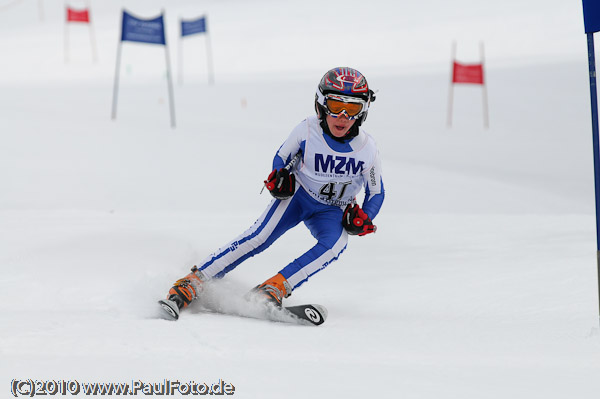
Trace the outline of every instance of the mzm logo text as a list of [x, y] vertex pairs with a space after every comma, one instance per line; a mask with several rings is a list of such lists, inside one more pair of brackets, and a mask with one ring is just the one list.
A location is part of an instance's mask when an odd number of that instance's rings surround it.
[[328, 156], [324, 157], [323, 154], [315, 153], [315, 172], [319, 172], [341, 174], [351, 174], [355, 175], [362, 172], [364, 168], [364, 161], [356, 161], [356, 159], [351, 157], [326, 155]]

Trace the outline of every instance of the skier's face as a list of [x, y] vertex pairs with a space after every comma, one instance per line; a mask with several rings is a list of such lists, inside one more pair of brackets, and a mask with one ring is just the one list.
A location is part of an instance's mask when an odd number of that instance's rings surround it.
[[340, 114], [337, 118], [330, 115], [326, 115], [326, 121], [330, 131], [333, 136], [340, 138], [344, 137], [348, 132], [355, 122], [357, 120], [349, 120], [344, 114]]

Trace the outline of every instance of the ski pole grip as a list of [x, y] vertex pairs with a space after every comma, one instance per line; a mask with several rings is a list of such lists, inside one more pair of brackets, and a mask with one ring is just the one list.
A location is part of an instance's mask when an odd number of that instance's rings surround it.
[[288, 171], [292, 169], [301, 157], [302, 156], [302, 152], [300, 149], [296, 154], [284, 168], [284, 169], [288, 170]]
[[[295, 165], [300, 159], [302, 155], [302, 151], [300, 149], [296, 154], [290, 161], [289, 163], [282, 168], [283, 169], [287, 170], [289, 172]], [[272, 191], [275, 189], [276, 185], [276, 180], [269, 181], [265, 180], [263, 188], [267, 188], [268, 191]], [[262, 189], [261, 192], [262, 194]]]

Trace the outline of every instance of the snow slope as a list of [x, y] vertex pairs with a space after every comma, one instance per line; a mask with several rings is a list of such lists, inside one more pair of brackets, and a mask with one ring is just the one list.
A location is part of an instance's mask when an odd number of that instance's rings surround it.
[[[69, 26], [71, 62], [63, 62], [63, 1], [43, 1], [43, 21], [38, 17], [38, 2], [24, 0], [0, 9], [0, 288], [0, 396], [9, 397], [13, 379], [63, 380], [97, 382], [225, 381], [235, 386], [235, 398], [395, 398], [595, 398], [600, 390], [600, 357], [592, 153], [585, 41], [580, 5], [556, 1], [502, 2], [503, 6], [460, 0], [452, 10], [439, 0], [412, 5], [386, 1], [335, 3], [315, 1], [176, 1], [139, 0], [91, 2], [99, 62], [92, 63], [87, 26]], [[155, 318], [156, 300], [193, 265], [254, 222], [270, 199], [259, 192], [274, 153], [294, 125], [312, 112], [314, 89], [323, 72], [336, 65], [353, 65], [362, 71], [379, 93], [365, 126], [380, 144], [387, 193], [375, 235], [352, 239], [343, 256], [287, 299], [290, 304], [314, 302], [327, 306], [330, 318], [322, 327], [314, 328], [202, 313], [196, 305], [175, 323]], [[184, 41], [184, 84], [175, 86], [177, 129], [170, 129], [164, 48], [124, 43], [117, 121], [110, 118], [120, 7], [149, 18], [166, 9], [172, 67], [178, 69], [177, 16], [191, 18], [208, 12], [217, 83], [208, 86], [202, 36]], [[242, 295], [314, 244], [304, 227], [296, 228], [261, 255], [247, 261], [218, 284], [227, 295]], [[480, 88], [455, 88], [454, 126], [446, 129], [450, 43], [459, 39], [459, 58], [477, 60], [478, 40], [485, 40], [491, 129], [482, 128]], [[348, 29], [361, 8], [360, 29]], [[536, 16], [541, 6], [548, 7], [543, 18]]]

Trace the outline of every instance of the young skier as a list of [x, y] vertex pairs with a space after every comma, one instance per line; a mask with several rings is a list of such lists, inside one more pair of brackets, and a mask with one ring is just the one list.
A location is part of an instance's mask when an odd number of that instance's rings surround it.
[[[259, 219], [246, 231], [192, 268], [191, 273], [176, 282], [162, 302], [172, 309], [171, 314], [177, 320], [180, 310], [186, 307], [199, 296], [204, 284], [213, 279], [222, 277], [245, 260], [263, 251], [289, 229], [303, 222], [317, 241], [316, 245], [284, 267], [275, 275], [253, 289], [249, 294], [281, 308], [283, 300], [313, 275], [335, 261], [346, 248], [349, 234], [362, 236], [377, 231], [372, 221], [379, 211], [384, 199], [384, 192], [379, 155], [375, 141], [360, 126], [366, 119], [370, 104], [375, 100], [374, 92], [370, 89], [364, 76], [354, 68], [332, 68], [321, 79], [316, 92], [315, 104], [316, 116], [309, 117], [296, 126], [276, 154], [273, 161], [273, 169], [264, 184], [274, 198]], [[364, 186], [365, 196], [361, 209], [354, 199]]]

